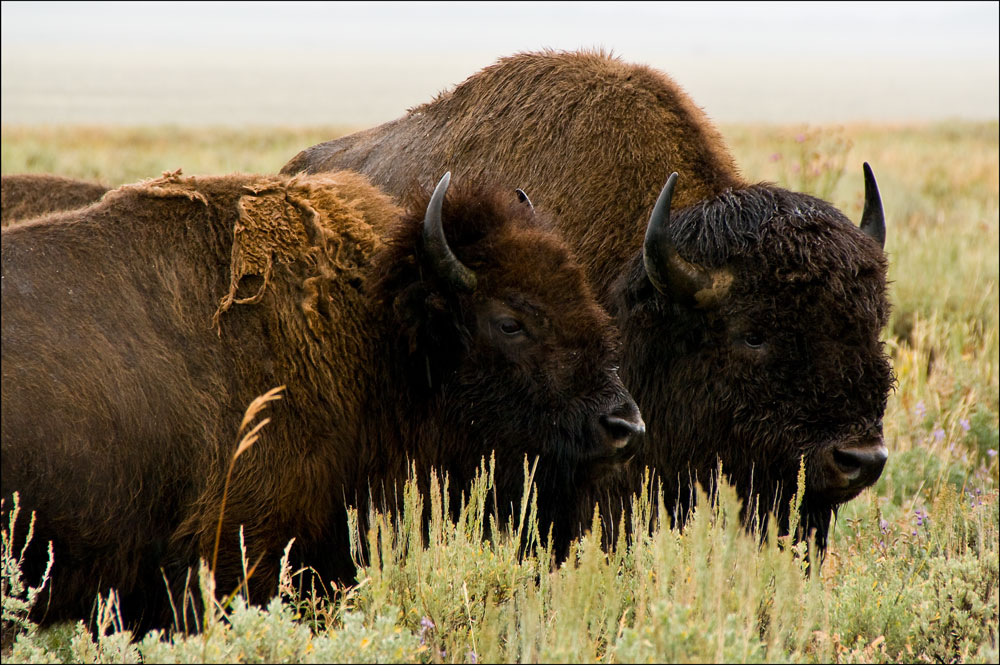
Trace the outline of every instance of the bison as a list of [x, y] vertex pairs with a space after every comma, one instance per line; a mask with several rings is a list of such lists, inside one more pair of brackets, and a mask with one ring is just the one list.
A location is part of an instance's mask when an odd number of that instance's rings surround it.
[[55, 545], [51, 597], [38, 603], [41, 622], [88, 616], [97, 593], [116, 587], [124, 618], [139, 630], [172, 622], [171, 602], [180, 607], [185, 575], [200, 557], [211, 559], [224, 484], [243, 408], [271, 386], [287, 386], [259, 440], [237, 460], [227, 498], [215, 578], [226, 594], [243, 580], [238, 531], [243, 528], [250, 562], [260, 561], [249, 582], [251, 599], [264, 600], [276, 589], [279, 554], [294, 536], [293, 556], [328, 580], [351, 582], [355, 571], [348, 544], [347, 507], [366, 515], [370, 497], [394, 497], [413, 465], [421, 475], [431, 468], [449, 474], [451, 487], [464, 489], [484, 456], [495, 455], [496, 505], [507, 514], [521, 498], [524, 458], [536, 465], [539, 514], [562, 550], [593, 510], [577, 501], [579, 489], [595, 486], [634, 452], [632, 441], [644, 422], [617, 374], [617, 336], [609, 316], [596, 303], [576, 262], [545, 221], [507, 191], [461, 184], [446, 195], [447, 174], [432, 194], [415, 192], [406, 214], [358, 174], [346, 172], [304, 177], [238, 175], [188, 178], [176, 174], [110, 191], [98, 205], [20, 223], [2, 231], [2, 490], [8, 511], [12, 492], [38, 517], [25, 572], [36, 580], [44, 567], [46, 540]]
[[[615, 318], [623, 336], [622, 378], [638, 401], [648, 425], [642, 458], [660, 477], [670, 506], [679, 514], [687, 508], [694, 480], [710, 481], [719, 461], [747, 505], [779, 511], [783, 529], [788, 527], [788, 502], [795, 490], [800, 457], [806, 458], [806, 493], [801, 522], [823, 545], [834, 508], [875, 482], [887, 458], [881, 420], [893, 379], [879, 336], [888, 316], [884, 217], [874, 177], [865, 165], [866, 201], [860, 230], [829, 203], [768, 184], [750, 184], [741, 177], [720, 135], [693, 101], [665, 74], [595, 52], [544, 52], [506, 57], [429, 102], [388, 123], [303, 150], [281, 170], [285, 173], [317, 173], [334, 168], [356, 168], [390, 193], [399, 194], [415, 178], [425, 182], [446, 164], [463, 177], [490, 175], [510, 187], [526, 188], [539, 210], [549, 212], [581, 262], [598, 297]], [[676, 212], [651, 225], [651, 212], [669, 173], [679, 173], [675, 199], [663, 201]]]
[[0, 225], [6, 226], [15, 221], [31, 218], [52, 212], [68, 210], [89, 205], [99, 200], [110, 189], [98, 183], [47, 174], [18, 174], [2, 176], [0, 180]]

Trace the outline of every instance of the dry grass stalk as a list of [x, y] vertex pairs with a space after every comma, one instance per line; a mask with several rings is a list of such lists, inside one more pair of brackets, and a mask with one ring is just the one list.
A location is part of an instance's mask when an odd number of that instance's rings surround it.
[[[258, 440], [261, 428], [269, 422], [270, 418], [265, 418], [244, 435], [232, 457], [228, 468], [222, 496], [213, 552], [211, 571], [215, 572], [217, 565], [217, 558], [226, 503], [231, 477], [237, 458]], [[237, 436], [241, 435], [246, 427], [269, 402], [280, 399], [286, 386], [282, 385], [274, 388], [254, 399], [248, 407], [239, 428]]]

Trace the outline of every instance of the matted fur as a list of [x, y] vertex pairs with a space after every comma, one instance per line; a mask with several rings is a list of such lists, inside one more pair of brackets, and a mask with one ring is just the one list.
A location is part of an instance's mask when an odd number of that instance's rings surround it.
[[89, 205], [99, 200], [110, 189], [98, 183], [48, 174], [13, 174], [0, 177], [0, 225], [5, 226], [17, 221], [25, 220], [52, 212], [72, 209]]
[[[828, 497], [822, 472], [813, 461], [817, 452], [856, 441], [881, 441], [881, 416], [893, 379], [878, 338], [886, 316], [886, 260], [881, 248], [828, 203], [769, 185], [750, 185], [740, 175], [718, 131], [682, 89], [664, 73], [594, 51], [560, 52], [546, 50], [504, 58], [392, 122], [305, 149], [282, 169], [287, 173], [356, 168], [391, 193], [400, 194], [413, 179], [428, 183], [446, 163], [457, 175], [490, 174], [508, 187], [525, 189], [537, 209], [548, 213], [581, 262], [599, 299], [613, 313], [624, 336], [623, 376], [647, 419], [646, 461], [665, 479], [669, 506], [682, 512], [691, 496], [694, 478], [708, 483], [720, 459], [744, 500], [779, 509], [787, 525], [787, 505], [794, 491], [799, 456], [806, 455], [808, 466], [804, 523], [823, 540], [833, 506], [849, 496]], [[706, 310], [672, 300], [652, 288], [640, 260], [645, 232], [656, 198], [672, 170], [679, 172], [670, 231], [683, 259], [720, 271], [731, 292]], [[747, 333], [766, 332], [769, 351], [748, 356]], [[607, 503], [619, 506], [635, 487], [633, 482], [607, 497]], [[752, 391], [743, 380], [753, 374]]]
[[[96, 593], [117, 587], [124, 615], [138, 630], [174, 623], [162, 576], [167, 576], [178, 608], [188, 568], [213, 551], [223, 489], [243, 410], [256, 396], [277, 385], [288, 386], [256, 443], [238, 458], [229, 488], [216, 577], [223, 594], [234, 590], [243, 576], [237, 537], [242, 524], [251, 562], [260, 562], [250, 582], [251, 598], [264, 601], [275, 589], [279, 554], [293, 536], [295, 563], [314, 567], [326, 581], [351, 582], [355, 569], [348, 550], [346, 507], [354, 505], [366, 516], [369, 496], [391, 508], [412, 462], [424, 480], [430, 467], [449, 473], [454, 492], [464, 489], [483, 456], [497, 455], [497, 504], [508, 509], [520, 499], [523, 459], [538, 459], [539, 504], [562, 549], [589, 519], [592, 507], [576, 495], [577, 488], [599, 483], [610, 460], [601, 418], [636, 408], [617, 376], [614, 331], [565, 247], [512, 195], [457, 183], [444, 202], [444, 229], [457, 256], [478, 273], [475, 293], [457, 293], [430, 271], [419, 238], [428, 195], [422, 194], [407, 215], [354, 172], [305, 177], [235, 175], [186, 179], [178, 174], [113, 190], [98, 205], [3, 229], [3, 494], [20, 491], [24, 510], [37, 510], [38, 523], [25, 568], [29, 578], [42, 572], [46, 540], [55, 542], [52, 596], [36, 604], [37, 621], [88, 617]], [[520, 319], [530, 336], [508, 339], [499, 332], [496, 313]]]

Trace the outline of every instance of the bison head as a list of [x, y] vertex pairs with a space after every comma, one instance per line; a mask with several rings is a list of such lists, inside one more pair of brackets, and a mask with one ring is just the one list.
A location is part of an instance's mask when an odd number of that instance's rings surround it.
[[403, 221], [390, 250], [381, 254], [373, 267], [374, 296], [381, 299], [390, 315], [399, 367], [412, 402], [405, 412], [417, 415], [404, 426], [417, 447], [406, 452], [420, 466], [433, 466], [449, 472], [452, 488], [463, 489], [484, 456], [496, 455], [497, 507], [506, 515], [522, 496], [524, 457], [537, 466], [535, 474], [542, 531], [552, 526], [558, 549], [564, 549], [580, 525], [588, 525], [593, 505], [591, 492], [635, 454], [634, 441], [645, 428], [636, 405], [618, 377], [618, 338], [609, 316], [594, 301], [582, 271], [560, 239], [546, 228], [544, 220], [510, 192], [465, 185], [444, 196], [450, 180], [447, 173], [427, 202], [426, 194], [414, 194], [409, 210], [426, 210], [422, 220], [413, 215]]
[[882, 417], [894, 378], [879, 336], [888, 316], [884, 219], [875, 180], [866, 164], [866, 204], [860, 229], [825, 201], [765, 184], [728, 191], [671, 215], [669, 208], [676, 175], [670, 177], [652, 214], [643, 251], [617, 286], [618, 313], [627, 359], [625, 380], [636, 395], [648, 423], [647, 461], [660, 473], [666, 494], [684, 511], [693, 479], [708, 482], [719, 461], [745, 501], [758, 504], [748, 517], [774, 510], [787, 529], [788, 503], [795, 491], [800, 458], [806, 461], [806, 487], [801, 524], [823, 543], [833, 509], [876, 481], [888, 456], [882, 434]]

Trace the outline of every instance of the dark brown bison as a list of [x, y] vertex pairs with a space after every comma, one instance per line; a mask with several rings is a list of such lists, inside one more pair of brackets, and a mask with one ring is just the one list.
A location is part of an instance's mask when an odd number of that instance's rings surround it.
[[274, 590], [280, 550], [294, 537], [293, 554], [327, 580], [353, 580], [345, 509], [353, 504], [365, 515], [369, 495], [395, 497], [411, 463], [449, 473], [451, 486], [463, 490], [483, 456], [496, 455], [496, 500], [501, 512], [520, 502], [524, 458], [536, 461], [539, 512], [562, 550], [593, 510], [576, 496], [631, 453], [630, 438], [644, 427], [635, 404], [618, 379], [615, 330], [562, 241], [509, 192], [458, 186], [444, 198], [447, 176], [430, 197], [417, 193], [406, 216], [361, 176], [344, 172], [311, 177], [241, 176], [183, 178], [176, 175], [114, 190], [95, 206], [25, 222], [3, 229], [2, 488], [8, 510], [13, 490], [39, 516], [27, 566], [29, 576], [39, 576], [49, 539], [55, 552], [51, 597], [37, 604], [43, 622], [88, 615], [97, 592], [117, 587], [124, 615], [140, 629], [173, 621], [164, 576], [179, 608], [185, 573], [200, 557], [211, 558], [226, 472], [244, 407], [271, 386], [287, 386], [258, 442], [237, 460], [228, 496], [216, 577], [226, 594], [243, 578], [237, 534], [243, 525], [250, 563], [261, 561], [250, 581], [252, 599], [264, 599]]
[[[623, 336], [622, 377], [638, 401], [648, 425], [644, 460], [659, 473], [671, 505], [683, 511], [689, 499], [693, 479], [708, 480], [720, 459], [745, 500], [786, 513], [802, 455], [807, 463], [807, 492], [802, 516], [823, 542], [834, 507], [876, 481], [886, 459], [881, 420], [893, 379], [879, 336], [887, 317], [884, 219], [875, 180], [866, 166], [866, 204], [862, 231], [831, 205], [807, 195], [743, 180], [717, 131], [687, 95], [663, 73], [596, 53], [541, 52], [516, 55], [484, 69], [450, 91], [384, 125], [309, 148], [290, 161], [282, 171], [315, 173], [334, 168], [357, 168], [390, 193], [402, 192], [414, 178], [426, 182], [446, 164], [464, 178], [489, 174], [508, 186], [525, 188], [539, 210], [549, 212], [582, 263], [599, 298], [616, 318]], [[655, 201], [669, 173], [680, 173], [672, 214], [643, 246]]]
[[68, 210], [89, 205], [99, 200], [110, 189], [98, 183], [47, 174], [18, 174], [2, 176], [0, 180], [0, 219], [5, 227], [13, 221], [27, 219], [56, 211]]

